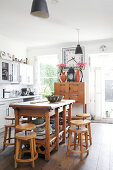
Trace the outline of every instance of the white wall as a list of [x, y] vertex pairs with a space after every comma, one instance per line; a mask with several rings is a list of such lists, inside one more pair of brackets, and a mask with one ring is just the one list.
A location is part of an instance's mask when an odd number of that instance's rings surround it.
[[[25, 44], [21, 43], [19, 43], [2, 35], [0, 35], [0, 51], [5, 51], [3, 52], [10, 53], [12, 55], [16, 55], [14, 56], [20, 59], [25, 59], [26, 57], [26, 48]], [[4, 88], [9, 91], [14, 90], [20, 90], [21, 88], [21, 86], [19, 85], [1, 84], [0, 85], [0, 99], [3, 95], [3, 88]]]
[[21, 43], [19, 43], [2, 35], [0, 35], [0, 51], [3, 51], [7, 53], [10, 53], [12, 55], [16, 55], [14, 56], [20, 59], [23, 58], [23, 59], [26, 58], [26, 48], [25, 44]]
[[[101, 53], [102, 51], [100, 50], [100, 46], [102, 45], [106, 45], [106, 47], [107, 47], [105, 52], [110, 53], [108, 52], [113, 52], [113, 39], [108, 39], [104, 40], [93, 41], [85, 42], [81, 42], [80, 44], [84, 46], [85, 46], [85, 61], [87, 64], [86, 70], [85, 68], [83, 75], [84, 75], [84, 80], [86, 83], [87, 89], [87, 93], [86, 97], [87, 101], [87, 112], [91, 113], [90, 112], [89, 101], [90, 101], [89, 96], [90, 85], [89, 78], [89, 58], [90, 54], [92, 54]], [[27, 49], [27, 55], [29, 59], [30, 63], [34, 63], [35, 56], [45, 55], [54, 54], [58, 54], [59, 58], [59, 63], [62, 63], [62, 48], [71, 47], [77, 46], [76, 45], [76, 43], [67, 43], [63, 44], [60, 44], [55, 46], [54, 44], [54, 46], [38, 47], [32, 47]], [[82, 107], [75, 107], [74, 105], [73, 110], [73, 114], [75, 114], [79, 112], [82, 112]]]

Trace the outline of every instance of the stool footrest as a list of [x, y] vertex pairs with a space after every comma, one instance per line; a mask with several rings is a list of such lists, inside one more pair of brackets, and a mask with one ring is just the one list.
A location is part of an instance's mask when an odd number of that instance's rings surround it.
[[15, 143], [5, 143], [5, 145], [15, 145]]
[[82, 152], [80, 151], [68, 149], [68, 152], [77, 153], [85, 153], [89, 151], [89, 149], [83, 150]]
[[[32, 159], [24, 159], [26, 160], [22, 159], [16, 159], [17, 162], [32, 162], [34, 160]], [[35, 161], [38, 157], [38, 153], [35, 153], [34, 159]]]

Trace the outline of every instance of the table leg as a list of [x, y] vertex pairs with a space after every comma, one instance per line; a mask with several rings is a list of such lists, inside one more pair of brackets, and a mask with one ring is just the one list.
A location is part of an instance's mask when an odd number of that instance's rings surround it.
[[64, 129], [63, 138], [63, 142], [67, 141], [66, 140], [66, 108], [67, 107], [63, 106], [63, 131]]
[[[19, 110], [18, 109], [14, 109], [15, 119], [15, 134], [18, 132], [16, 128], [16, 127], [19, 123]], [[15, 150], [16, 148], [16, 138], [14, 139], [15, 141]]]
[[68, 125], [70, 126], [71, 117], [72, 105], [72, 104], [69, 105], [68, 118]]
[[15, 116], [15, 134], [18, 132], [16, 128], [16, 127], [19, 123], [19, 110], [17, 109], [14, 110]]
[[59, 148], [59, 114], [58, 109], [59, 108], [55, 109], [55, 129], [56, 143], [56, 150], [60, 149]]
[[50, 158], [50, 119], [49, 112], [46, 112], [45, 117], [46, 126], [45, 127], [46, 134], [45, 143], [45, 160], [49, 160]]

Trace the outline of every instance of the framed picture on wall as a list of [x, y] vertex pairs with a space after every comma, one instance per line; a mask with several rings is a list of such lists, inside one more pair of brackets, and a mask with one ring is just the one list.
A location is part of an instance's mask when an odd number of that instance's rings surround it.
[[85, 51], [83, 46], [82, 48], [83, 54], [78, 54], [80, 55], [75, 54], [75, 51], [76, 47], [70, 47], [68, 48], [62, 48], [62, 63], [65, 64], [66, 64], [66, 68], [72, 67], [77, 68], [77, 63], [79, 62], [84, 63], [85, 61]]

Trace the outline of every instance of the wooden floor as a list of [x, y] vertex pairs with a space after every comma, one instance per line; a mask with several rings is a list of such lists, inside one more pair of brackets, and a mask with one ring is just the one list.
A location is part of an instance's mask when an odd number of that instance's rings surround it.
[[[67, 144], [61, 144], [59, 150], [60, 151], [55, 151], [51, 153], [51, 156], [49, 161], [45, 161], [43, 157], [39, 157], [35, 162], [35, 166], [34, 170], [36, 169], [37, 170], [113, 170], [113, 124], [112, 124], [92, 123], [92, 133], [93, 143], [89, 150], [89, 156], [84, 158], [84, 160], [82, 161], [80, 161], [80, 156], [75, 154], [70, 154], [70, 156], [68, 158], [66, 155]], [[9, 147], [11, 148], [7, 148], [4, 152], [0, 153], [0, 170], [13, 170], [14, 168], [13, 149], [13, 148]], [[31, 170], [32, 168], [30, 163], [23, 163], [25, 164], [19, 163], [17, 169], [20, 170]]]

